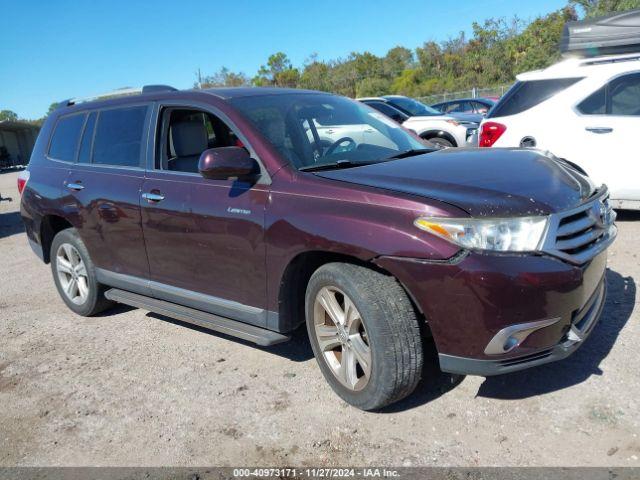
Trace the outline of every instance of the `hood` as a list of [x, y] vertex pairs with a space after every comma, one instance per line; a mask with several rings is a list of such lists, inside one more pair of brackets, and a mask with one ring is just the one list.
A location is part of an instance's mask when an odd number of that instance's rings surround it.
[[[423, 122], [426, 120], [440, 121], [455, 120], [459, 122], [467, 122], [475, 123], [476, 127], [480, 123], [483, 117], [477, 114], [450, 113], [444, 114], [439, 115], [413, 116], [409, 117], [404, 123], [416, 123]], [[473, 126], [475, 125], [467, 125], [469, 126]]]
[[463, 209], [473, 216], [483, 217], [546, 215], [576, 207], [592, 195], [595, 189], [589, 179], [583, 176], [566, 164], [536, 150], [491, 148], [493, 149], [446, 149], [418, 156], [359, 167], [319, 172], [315, 175], [330, 179], [410, 194], [445, 202]]
[[478, 124], [482, 121], [484, 115], [473, 113], [455, 113], [451, 112], [446, 114], [459, 121], [472, 122]]

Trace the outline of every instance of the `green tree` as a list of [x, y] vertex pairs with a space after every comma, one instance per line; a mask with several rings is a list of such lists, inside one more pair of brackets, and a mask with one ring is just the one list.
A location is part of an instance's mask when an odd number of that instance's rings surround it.
[[14, 121], [18, 120], [18, 115], [14, 112], [10, 110], [1, 110], [0, 113], [0, 121], [8, 120], [10, 121]]
[[384, 75], [389, 78], [392, 79], [400, 75], [403, 71], [413, 67], [415, 61], [413, 52], [407, 48], [400, 46], [396, 46], [388, 51], [386, 55], [382, 60]]
[[512, 67], [512, 76], [525, 71], [541, 69], [556, 61], [560, 58], [558, 43], [562, 33], [564, 25], [567, 21], [574, 21], [578, 18], [574, 7], [565, 7], [564, 9], [536, 19], [526, 27], [522, 33], [509, 39], [506, 43], [506, 47], [509, 63]]
[[44, 118], [45, 118], [58, 108], [59, 104], [58, 102], [55, 102], [51, 103], [46, 113]]
[[374, 77], [370, 78], [365, 78], [359, 81], [356, 85], [356, 97], [379, 96], [389, 93], [391, 81], [385, 78], [377, 78]]
[[640, 8], [640, 0], [570, 0], [570, 4], [574, 6], [579, 7], [584, 11], [586, 17], [596, 17], [618, 12]]
[[318, 56], [314, 53], [307, 59], [300, 78], [300, 87], [307, 89], [326, 91], [332, 91], [331, 71], [331, 67], [326, 63], [318, 60]]
[[[352, 52], [345, 58], [321, 61], [316, 54], [311, 55], [300, 69], [296, 68], [283, 51], [270, 55], [265, 65], [261, 66], [251, 83], [261, 86], [299, 87], [332, 92], [352, 97], [397, 93], [416, 97], [449, 91], [469, 90], [473, 87], [489, 87], [513, 82], [516, 75], [524, 71], [545, 68], [560, 58], [558, 46], [564, 23], [578, 19], [578, 11], [589, 17], [639, 7], [640, 0], [570, 0], [566, 7], [526, 22], [519, 19], [492, 18], [473, 23], [471, 35], [460, 33], [443, 42], [427, 41], [413, 51], [403, 46], [396, 46], [380, 57], [370, 52]], [[248, 83], [246, 76], [223, 70], [205, 79], [213, 85], [235, 85]]]
[[281, 87], [296, 87], [300, 79], [300, 74], [298, 69], [294, 68], [291, 63], [286, 54], [282, 52], [277, 52], [269, 57], [266, 65], [261, 66], [253, 80], [254, 85], [259, 86], [264, 86], [271, 85]]
[[212, 75], [203, 77], [201, 81], [197, 81], [194, 85], [195, 88], [231, 87], [245, 86], [249, 84], [249, 80], [245, 74], [241, 72], [233, 72], [223, 66], [220, 70]]

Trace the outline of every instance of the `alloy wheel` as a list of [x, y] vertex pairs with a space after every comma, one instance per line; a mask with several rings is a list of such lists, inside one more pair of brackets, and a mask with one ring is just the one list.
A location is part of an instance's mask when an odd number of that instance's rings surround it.
[[319, 347], [326, 362], [332, 372], [342, 385], [353, 391], [360, 391], [368, 384], [371, 373], [372, 354], [363, 320], [352, 300], [342, 291], [336, 287], [329, 286], [321, 288], [316, 296], [314, 307], [314, 328]]
[[85, 303], [89, 294], [89, 288], [88, 277], [86, 267], [77, 249], [72, 245], [68, 243], [63, 243], [58, 249], [56, 255], [56, 268], [61, 288], [67, 298], [74, 303], [78, 305]]

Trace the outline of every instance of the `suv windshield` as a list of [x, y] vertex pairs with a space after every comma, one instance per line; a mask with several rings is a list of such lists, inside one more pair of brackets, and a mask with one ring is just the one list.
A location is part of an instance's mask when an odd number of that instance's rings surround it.
[[426, 105], [416, 100], [406, 97], [383, 97], [391, 104], [405, 111], [412, 116], [443, 116], [442, 112]]
[[325, 94], [291, 94], [238, 97], [228, 101], [249, 119], [275, 148], [296, 168], [305, 169], [333, 165], [337, 168], [383, 161], [410, 151], [424, 151], [426, 146], [384, 115], [360, 103], [341, 97]]

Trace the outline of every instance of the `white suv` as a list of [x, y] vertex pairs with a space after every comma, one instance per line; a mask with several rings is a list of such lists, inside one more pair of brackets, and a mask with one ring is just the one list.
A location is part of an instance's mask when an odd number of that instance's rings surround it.
[[480, 147], [534, 147], [548, 151], [560, 158], [570, 161], [586, 171], [596, 184], [606, 183], [611, 193], [611, 202], [615, 209], [640, 209], [640, 159], [636, 135], [640, 134], [640, 53], [580, 58], [568, 58], [543, 70], [524, 73], [517, 76], [517, 81], [485, 118], [480, 127]]
[[[476, 146], [475, 144], [471, 144], [472, 140], [477, 132], [478, 124], [463, 116], [445, 114], [414, 99], [398, 95], [388, 95], [381, 97], [368, 97], [355, 99], [398, 121], [402, 120], [403, 127], [413, 131], [421, 137], [440, 147], [453, 147]], [[406, 119], [397, 117], [389, 112], [390, 107], [397, 112], [406, 115]]]

